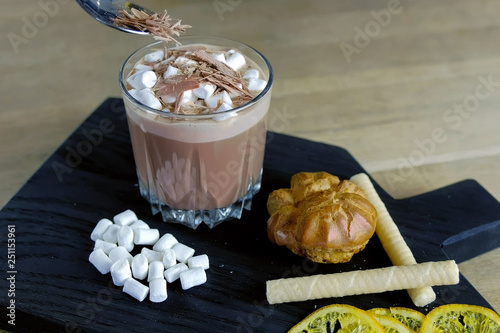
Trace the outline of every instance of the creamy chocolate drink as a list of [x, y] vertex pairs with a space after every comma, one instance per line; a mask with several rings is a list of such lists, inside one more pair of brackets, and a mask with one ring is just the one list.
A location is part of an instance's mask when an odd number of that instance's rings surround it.
[[[273, 76], [271, 67], [265, 58], [252, 48], [230, 40], [207, 37], [185, 37], [180, 39], [184, 45], [164, 50], [162, 43], [155, 43], [134, 53], [125, 63], [120, 76], [141, 193], [150, 203], [154, 212], [161, 212], [164, 220], [184, 223], [194, 228], [203, 221], [211, 227], [230, 217], [240, 217], [243, 207], [249, 208], [253, 195], [259, 191], [266, 136], [266, 116], [269, 108]], [[227, 77], [219, 76], [221, 70], [227, 72]]]

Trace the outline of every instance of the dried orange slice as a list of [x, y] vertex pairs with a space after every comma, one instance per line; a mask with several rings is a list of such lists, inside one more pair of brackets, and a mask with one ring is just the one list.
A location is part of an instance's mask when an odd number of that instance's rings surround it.
[[500, 332], [500, 316], [492, 310], [481, 306], [462, 304], [450, 304], [440, 306], [429, 312], [422, 323], [421, 332], [458, 332], [472, 332], [493, 333]]
[[374, 317], [364, 310], [349, 305], [341, 304], [333, 304], [321, 308], [315, 311], [308, 316], [292, 328], [288, 333], [318, 333], [337, 332], [337, 331], [345, 333], [353, 332], [360, 333], [385, 333], [384, 329]]
[[414, 333], [414, 331], [407, 326], [396, 319], [388, 315], [372, 314], [375, 319], [381, 324], [384, 329], [386, 333]]
[[418, 311], [413, 309], [402, 307], [391, 307], [389, 308], [375, 308], [368, 310], [369, 313], [381, 315], [385, 315], [390, 316], [402, 323], [415, 332], [419, 332], [422, 322], [426, 316]]

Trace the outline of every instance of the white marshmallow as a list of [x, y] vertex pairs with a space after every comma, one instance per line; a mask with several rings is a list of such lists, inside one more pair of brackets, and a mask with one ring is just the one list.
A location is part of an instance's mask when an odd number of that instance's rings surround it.
[[121, 246], [117, 246], [117, 247], [110, 250], [109, 254], [109, 258], [114, 262], [116, 262], [122, 260], [126, 260], [130, 262], [131, 262], [133, 258], [131, 254], [127, 251], [125, 247]]
[[166, 233], [154, 244], [153, 249], [153, 250], [157, 251], [162, 252], [166, 251], [167, 249], [171, 249], [174, 245], [178, 243], [178, 241], [172, 234], [168, 233]]
[[241, 53], [235, 52], [226, 60], [226, 64], [236, 71], [246, 64], [246, 62], [245, 58]]
[[102, 249], [104, 253], [109, 254], [109, 253], [113, 248], [117, 247], [117, 244], [108, 242], [101, 239], [97, 239], [94, 246], [94, 250], [98, 249], [98, 248]]
[[140, 70], [142, 71], [137, 71], [128, 78], [127, 81], [132, 87], [138, 89], [151, 88], [155, 85], [157, 81], [157, 77], [154, 71], [148, 70]]
[[121, 226], [129, 225], [137, 221], [138, 219], [136, 215], [132, 210], [128, 209], [114, 216], [113, 219], [114, 223]]
[[136, 64], [135, 68], [137, 71], [152, 70], [153, 70], [153, 67], [148, 65], [142, 64], [138, 63], [140, 64]]
[[220, 100], [223, 103], [225, 103], [229, 105], [232, 105], [232, 101], [228, 93], [225, 90], [221, 92], [210, 96], [205, 99], [205, 102], [209, 108], [216, 109], [218, 106]]
[[179, 74], [180, 70], [177, 68], [173, 66], [169, 65], [163, 75], [163, 78], [166, 79], [176, 75]]
[[138, 98], [138, 92], [141, 90], [137, 89], [133, 88], [133, 89], [128, 90], [128, 92], [134, 99], [138, 100], [139, 96]]
[[243, 76], [244, 79], [259, 78], [260, 74], [258, 70], [253, 68], [248, 70], [247, 70]]
[[164, 273], [165, 278], [168, 283], [171, 283], [178, 279], [181, 273], [190, 269], [188, 267], [185, 263], [179, 263], [165, 270]]
[[128, 260], [122, 259], [124, 260], [119, 260], [114, 263], [113, 264], [110, 269], [110, 272], [112, 277], [113, 283], [117, 286], [123, 286], [126, 279], [133, 277], [132, 276], [130, 268], [130, 264]]
[[149, 282], [155, 279], [163, 278], [164, 268], [163, 263], [160, 261], [154, 261], [149, 264], [148, 275], [147, 281]]
[[160, 97], [164, 103], [168, 104], [172, 104], [176, 102], [177, 98], [175, 95], [165, 95]]
[[117, 233], [120, 228], [121, 228], [119, 225], [113, 224], [108, 227], [108, 228], [104, 233], [101, 238], [105, 241], [112, 243], [117, 243]]
[[180, 243], [176, 243], [172, 248], [172, 249], [175, 253], [177, 261], [181, 262], [182, 263], [186, 263], [188, 259], [192, 257], [195, 252], [196, 251], [192, 248], [187, 246], [187, 245]]
[[158, 98], [157, 98], [152, 90], [148, 88], [140, 89], [137, 93], [137, 97], [136, 99], [143, 104], [149, 107], [155, 109], [160, 110], [162, 109], [162, 105]]
[[248, 89], [251, 91], [263, 91], [267, 84], [267, 81], [260, 79], [256, 78], [252, 78], [248, 80]]
[[141, 253], [142, 254], [146, 257], [149, 263], [156, 261], [162, 261], [163, 259], [163, 253], [161, 252], [155, 251], [148, 248], [142, 248]]
[[158, 50], [144, 56], [144, 61], [147, 62], [153, 62], [162, 61], [164, 58], [164, 51], [162, 50]]
[[143, 254], [140, 253], [136, 255], [133, 258], [131, 265], [132, 274], [135, 279], [142, 280], [146, 278], [148, 274], [149, 265], [147, 257]]
[[234, 108], [230, 105], [226, 103], [224, 103], [218, 108], [217, 108], [216, 112], [220, 112], [227, 111], [232, 109]]
[[155, 279], [149, 282], [149, 298], [151, 302], [153, 302], [157, 303], [162, 302], [166, 300], [168, 296], [167, 293], [167, 282], [163, 277], [156, 279]]
[[207, 255], [205, 254], [201, 255], [200, 255], [189, 258], [187, 262], [189, 268], [192, 269], [198, 267], [200, 267], [204, 269], [208, 269], [209, 267], [209, 259]]
[[98, 239], [102, 239], [103, 234], [104, 234], [109, 227], [114, 223], [108, 219], [104, 218], [103, 217], [96, 225], [93, 230], [91, 234], [91, 240], [95, 241]]
[[167, 269], [173, 266], [177, 263], [176, 258], [175, 252], [171, 249], [166, 249], [163, 253], [163, 259], [162, 261], [165, 268]]
[[193, 90], [193, 94], [197, 97], [203, 99], [205, 99], [210, 96], [215, 92], [216, 88], [217, 87], [213, 84], [209, 83], [200, 83], [199, 87], [194, 89]]
[[197, 101], [197, 97], [193, 94], [193, 90], [186, 90], [188, 91], [184, 91], [181, 96], [181, 104], [195, 103]]
[[181, 285], [183, 290], [186, 290], [195, 286], [201, 285], [207, 281], [207, 277], [204, 269], [200, 267], [190, 269], [181, 273], [180, 275]]
[[213, 56], [215, 59], [224, 63], [226, 63], [226, 61], [225, 57], [223, 53], [217, 53], [219, 54], [214, 54]]
[[96, 248], [89, 256], [89, 262], [92, 263], [101, 274], [106, 274], [110, 272], [110, 269], [113, 264], [113, 262], [106, 254], [101, 248]]
[[130, 226], [132, 230], [139, 229], [150, 229], [149, 225], [143, 221], [142, 220], [138, 220], [130, 225]]
[[136, 280], [132, 278], [128, 278], [130, 279], [125, 280], [124, 284], [123, 291], [141, 302], [145, 299], [148, 294], [149, 290], [149, 287], [148, 287]]
[[195, 65], [197, 62], [188, 58], [182, 56], [178, 56], [174, 62], [174, 64], [179, 66], [180, 67], [186, 67]]
[[160, 235], [158, 229], [136, 229], [134, 232], [134, 243], [137, 245], [151, 245], [155, 244], [158, 240]]
[[132, 251], [134, 247], [134, 233], [130, 226], [126, 225], [124, 225], [118, 230], [117, 235], [117, 241], [119, 246], [123, 246], [128, 252]]
[[237, 112], [224, 112], [226, 113], [219, 114], [214, 116], [213, 119], [216, 121], [224, 121], [230, 118], [237, 116]]

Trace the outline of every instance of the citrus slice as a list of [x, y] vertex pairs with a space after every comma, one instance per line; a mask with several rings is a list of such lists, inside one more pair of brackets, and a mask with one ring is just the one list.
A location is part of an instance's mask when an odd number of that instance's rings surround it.
[[462, 304], [449, 304], [440, 306], [429, 312], [422, 323], [421, 332], [471, 332], [493, 333], [500, 332], [500, 316], [492, 310], [481, 306]]
[[392, 307], [388, 308], [374, 308], [367, 311], [372, 314], [385, 315], [390, 316], [402, 323], [415, 332], [418, 332], [425, 317], [425, 315], [418, 311], [413, 309], [402, 307]]
[[396, 319], [388, 315], [372, 314], [375, 319], [381, 324], [384, 329], [386, 333], [414, 333], [414, 331], [407, 326]]
[[338, 332], [347, 333], [351, 332], [362, 333], [383, 333], [384, 329], [374, 317], [364, 310], [349, 305], [339, 304], [333, 304], [321, 308], [313, 312], [291, 329], [288, 333], [309, 333]]

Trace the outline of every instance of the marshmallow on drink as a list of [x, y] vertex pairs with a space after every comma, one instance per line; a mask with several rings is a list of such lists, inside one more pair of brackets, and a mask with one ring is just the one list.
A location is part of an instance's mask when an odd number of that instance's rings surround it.
[[125, 247], [121, 246], [117, 246], [117, 247], [110, 250], [109, 254], [109, 258], [114, 262], [116, 262], [120, 260], [126, 260], [130, 262], [131, 262], [133, 258], [131, 254], [127, 251]]
[[140, 253], [133, 257], [131, 265], [132, 275], [135, 279], [142, 280], [146, 278], [148, 274], [149, 264], [148, 260], [145, 255], [144, 255]]
[[215, 92], [216, 88], [217, 87], [213, 84], [209, 83], [200, 83], [199, 87], [194, 89], [193, 90], [193, 94], [197, 97], [201, 99], [205, 99], [210, 96]]
[[242, 54], [237, 52], [233, 52], [226, 61], [226, 64], [232, 68], [233, 70], [237, 71], [246, 64], [246, 62], [245, 58]]
[[164, 271], [164, 276], [167, 281], [167, 282], [171, 283], [178, 279], [181, 273], [190, 269], [188, 267], [185, 263], [179, 263], [169, 268]]
[[149, 88], [144, 88], [136, 92], [134, 98], [136, 98], [138, 101], [147, 106], [154, 109], [160, 110], [162, 109], [162, 105], [158, 98], [156, 98], [155, 93]]
[[114, 216], [113, 219], [114, 223], [121, 226], [130, 225], [138, 220], [138, 219], [136, 215], [132, 210], [128, 209]]
[[148, 278], [147, 281], [149, 282], [155, 279], [163, 278], [164, 268], [163, 263], [160, 261], [154, 261], [149, 264], [148, 274]]
[[194, 255], [195, 251], [194, 249], [185, 245], [181, 243], [176, 243], [172, 248], [175, 253], [177, 261], [181, 262], [182, 263], [186, 263], [188, 259], [192, 257]]
[[113, 223], [113, 222], [108, 219], [104, 218], [103, 217], [96, 225], [93, 230], [91, 234], [91, 240], [95, 241], [99, 239], [102, 239], [103, 235], [107, 230]]
[[243, 76], [244, 79], [248, 79], [247, 80], [252, 78], [255, 79], [259, 78], [260, 75], [258, 70], [253, 68], [245, 72], [245, 74]]
[[113, 262], [104, 252], [101, 248], [97, 248], [90, 254], [89, 258], [89, 262], [93, 264], [101, 274], [106, 274], [110, 272], [110, 269], [113, 264]]
[[134, 233], [134, 243], [137, 245], [152, 245], [156, 243], [159, 239], [160, 235], [159, 234], [159, 230], [157, 229], [136, 229]]
[[232, 101], [227, 91], [223, 91], [214, 95], [210, 95], [209, 97], [205, 98], [205, 102], [208, 107], [214, 109], [218, 108], [219, 102], [221, 103], [225, 103], [229, 105], [232, 105]]
[[255, 78], [250, 78], [248, 81], [248, 90], [253, 91], [263, 91], [267, 84], [267, 81], [261, 79]]
[[181, 71], [177, 68], [173, 66], [169, 65], [163, 75], [163, 78], [166, 79], [170, 78], [171, 77], [179, 74], [180, 72]]
[[128, 278], [124, 283], [123, 287], [123, 291], [141, 302], [147, 297], [149, 290], [149, 288], [138, 281], [132, 278]]
[[124, 259], [116, 261], [111, 267], [110, 270], [113, 282], [116, 286], [123, 286], [126, 279], [131, 278], [132, 276], [129, 260]]
[[128, 225], [124, 225], [118, 230], [117, 235], [117, 241], [119, 246], [123, 246], [129, 252], [133, 250], [134, 246], [134, 233], [132, 229]]
[[166, 233], [154, 244], [153, 249], [153, 250], [161, 252], [163, 252], [168, 249], [171, 249], [174, 245], [178, 243], [177, 239], [171, 234], [170, 233]]
[[147, 62], [156, 62], [161, 61], [163, 60], [165, 55], [163, 50], [159, 50], [152, 52], [144, 56], [144, 61]]
[[127, 81], [133, 88], [139, 89], [150, 88], [154, 87], [157, 81], [157, 77], [154, 71], [150, 70], [140, 70], [142, 71], [137, 71], [128, 78]]
[[149, 298], [151, 302], [153, 302], [157, 303], [165, 301], [167, 298], [167, 282], [163, 277], [149, 281]]
[[206, 274], [204, 269], [200, 267], [190, 269], [181, 273], [180, 275], [181, 285], [183, 290], [186, 290], [192, 288], [192, 287], [200, 285], [206, 282], [207, 280]]
[[114, 243], [107, 242], [101, 239], [97, 239], [94, 246], [94, 250], [98, 249], [98, 248], [102, 249], [105, 254], [109, 255], [109, 252], [114, 248], [118, 246], [116, 245], [118, 244]]

